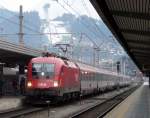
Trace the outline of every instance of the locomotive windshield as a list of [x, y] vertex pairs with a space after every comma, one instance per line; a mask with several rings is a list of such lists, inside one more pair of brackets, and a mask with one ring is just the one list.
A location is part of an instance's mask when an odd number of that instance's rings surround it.
[[33, 63], [32, 66], [32, 74], [33, 78], [37, 78], [35, 79], [42, 78], [47, 78], [48, 79], [54, 76], [54, 64], [42, 63]]

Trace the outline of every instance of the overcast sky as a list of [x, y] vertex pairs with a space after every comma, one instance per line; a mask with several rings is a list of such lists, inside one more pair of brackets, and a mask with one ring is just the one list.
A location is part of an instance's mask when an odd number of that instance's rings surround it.
[[[58, 0], [58, 3], [57, 0], [0, 0], [0, 6], [1, 8], [5, 8], [14, 11], [18, 11], [19, 9], [19, 5], [23, 5], [23, 10], [26, 11], [30, 11], [34, 10], [39, 12], [40, 17], [45, 17], [44, 9], [43, 8], [45, 4], [49, 4], [49, 15], [50, 19], [52, 19], [63, 14], [68, 12], [68, 11], [64, 9], [68, 9], [70, 13], [77, 15], [77, 16], [80, 14], [75, 13], [69, 6], [69, 5], [79, 13], [81, 14], [79, 15], [83, 15], [83, 14], [93, 18], [100, 19], [95, 10], [89, 1], [90, 0]], [[66, 4], [67, 2], [68, 4], [68, 5]], [[66, 8], [63, 8], [64, 7]]]

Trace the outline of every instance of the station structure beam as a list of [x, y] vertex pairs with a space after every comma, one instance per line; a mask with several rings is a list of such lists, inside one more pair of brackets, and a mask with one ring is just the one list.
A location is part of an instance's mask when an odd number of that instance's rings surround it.
[[133, 34], [140, 35], [138, 34], [146, 36], [150, 36], [150, 31], [139, 30], [133, 29], [120, 29], [121, 32], [131, 34]]
[[128, 17], [132, 18], [141, 19], [145, 19], [143, 20], [147, 19], [145, 20], [150, 20], [150, 14], [148, 13], [140, 13], [134, 12], [120, 11], [114, 10], [110, 10], [111, 13], [116, 16]]

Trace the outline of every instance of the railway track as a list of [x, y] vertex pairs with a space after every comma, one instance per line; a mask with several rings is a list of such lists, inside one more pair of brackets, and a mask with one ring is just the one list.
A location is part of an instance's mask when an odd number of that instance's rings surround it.
[[97, 103], [97, 104], [90, 107], [74, 114], [69, 117], [70, 118], [102, 118], [115, 107], [120, 103], [126, 98], [139, 87], [133, 87], [135, 88], [131, 88], [131, 89], [124, 92], [114, 97], [107, 100], [102, 103]]
[[[89, 118], [101, 118], [105, 115], [118, 104], [123, 100], [137, 88], [138, 87], [134, 88], [133, 88], [129, 90], [131, 91], [127, 90], [124, 92], [110, 99], [109, 99], [102, 103], [98, 103], [95, 105], [94, 105], [87, 109], [82, 110], [80, 113], [77, 113], [71, 116], [70, 118], [86, 118], [84, 117]], [[36, 112], [48, 110], [52, 108], [54, 108], [57, 106], [50, 106], [49, 108], [47, 107], [37, 107], [25, 106], [25, 107], [9, 110], [11, 111], [0, 112], [0, 118], [14, 118], [22, 116], [25, 116]], [[67, 114], [66, 116], [68, 116]]]
[[12, 110], [6, 111], [0, 113], [0, 118], [14, 118], [24, 115], [29, 114], [35, 112], [41, 111], [47, 109], [45, 108], [31, 107], [24, 107], [16, 109]]

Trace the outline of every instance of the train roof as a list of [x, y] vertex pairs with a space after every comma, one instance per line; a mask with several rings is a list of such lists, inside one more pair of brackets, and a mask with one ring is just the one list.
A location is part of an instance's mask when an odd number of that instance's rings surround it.
[[34, 63], [38, 63], [42, 62], [43, 64], [43, 62], [47, 63], [51, 63], [49, 62], [54, 63], [64, 64], [63, 60], [59, 58], [55, 57], [35, 57], [37, 58], [32, 58], [31, 62]]
[[119, 76], [130, 77], [128, 76], [123, 75], [121, 74], [116, 73], [118, 72], [113, 72], [103, 69], [98, 68], [84, 63], [78, 62], [76, 62], [76, 63], [81, 70], [87, 70], [85, 71], [95, 72], [103, 74], [113, 75], [115, 76]]

